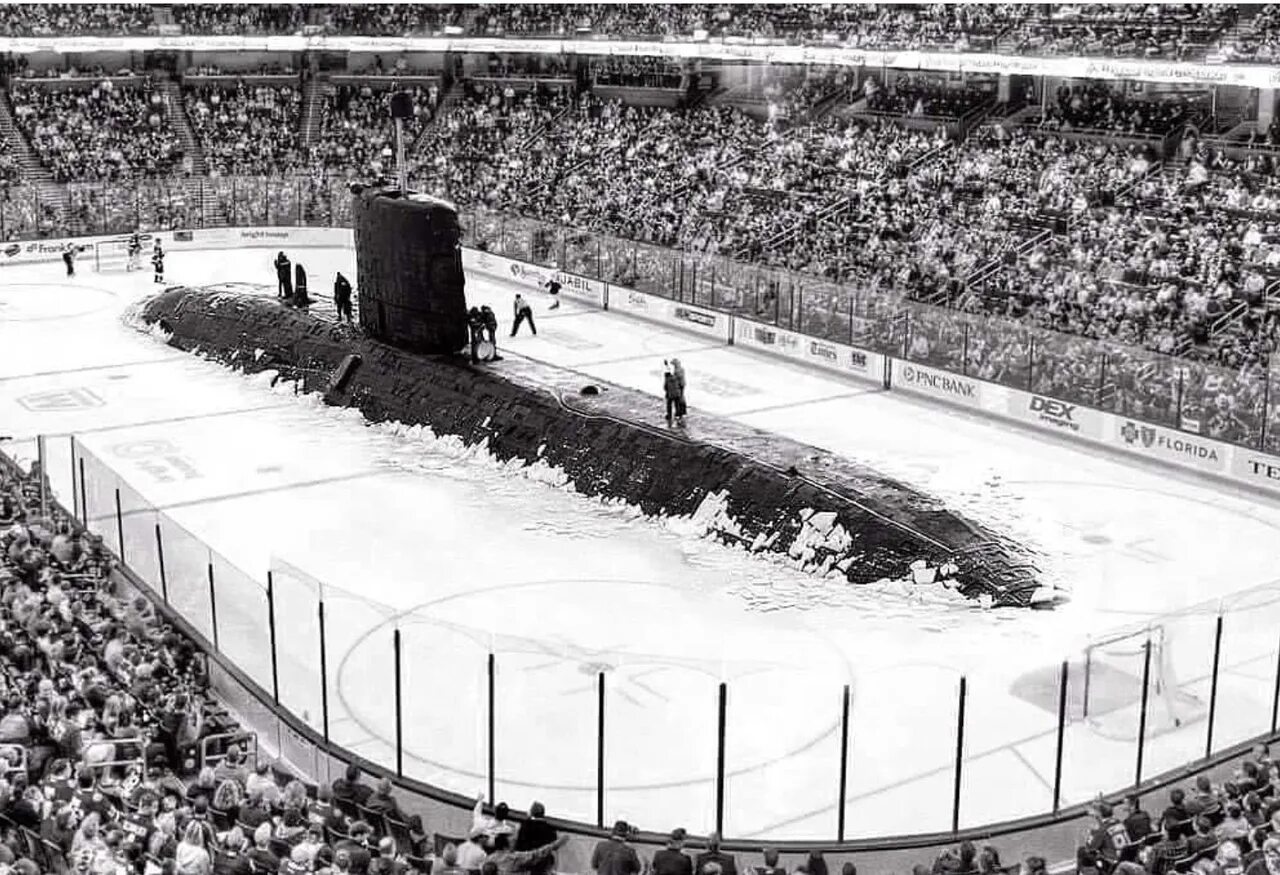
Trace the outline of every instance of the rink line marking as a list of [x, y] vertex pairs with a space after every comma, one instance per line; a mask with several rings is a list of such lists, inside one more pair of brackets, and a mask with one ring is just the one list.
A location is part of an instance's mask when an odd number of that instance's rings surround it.
[[96, 365], [56, 370], [45, 371], [14, 375], [0, 376], [0, 382], [14, 381], [42, 377], [66, 375], [113, 369], [117, 368], [138, 367], [172, 362], [189, 358], [187, 354], [182, 354], [158, 359], [149, 359], [109, 364]]
[[1042, 784], [1044, 788], [1052, 792], [1053, 786], [1045, 777], [1030, 761], [1021, 751], [1018, 746], [1011, 746], [1010, 751], [1036, 778]]
[[694, 354], [700, 352], [724, 348], [724, 344], [716, 343], [659, 352], [648, 351], [629, 356], [610, 359], [582, 362], [572, 367], [596, 367], [627, 363], [649, 358], [656, 358], [660, 356], [670, 356]]
[[228, 416], [233, 416], [279, 409], [289, 409], [295, 406], [290, 403], [282, 403], [229, 410], [137, 421], [77, 430], [71, 433], [58, 433], [42, 432], [23, 439], [34, 440], [41, 434], [47, 437], [75, 436], [104, 433], [115, 430], [146, 427], [154, 425], [169, 424]]
[[869, 388], [817, 398], [765, 406], [739, 411], [730, 411], [720, 414], [731, 418], [788, 409], [840, 400], [847, 400], [884, 391], [880, 389], [868, 387]]
[[365, 471], [300, 481], [257, 489], [221, 494], [156, 506], [151, 509], [161, 511], [210, 505], [216, 503], [293, 490], [353, 481], [398, 473], [397, 471], [385, 469], [372, 469]]

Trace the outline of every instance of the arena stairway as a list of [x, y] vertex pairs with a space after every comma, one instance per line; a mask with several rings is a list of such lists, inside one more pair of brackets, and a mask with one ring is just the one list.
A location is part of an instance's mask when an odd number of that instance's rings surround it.
[[154, 85], [165, 101], [169, 118], [175, 133], [182, 144], [185, 155], [191, 159], [192, 175], [201, 176], [207, 174], [207, 163], [203, 149], [192, 128], [179, 83], [168, 77], [157, 74], [154, 79]]
[[307, 81], [304, 87], [303, 106], [301, 121], [301, 144], [304, 151], [308, 150], [314, 146], [320, 134], [323, 113], [321, 107], [327, 81], [323, 81], [318, 75], [312, 75]]
[[22, 179], [37, 189], [40, 204], [52, 214], [48, 217], [61, 226], [67, 222], [68, 195], [64, 187], [56, 183], [52, 174], [41, 162], [27, 138], [17, 126], [10, 94], [7, 89], [0, 89], [0, 134], [13, 148], [15, 157], [22, 171]]

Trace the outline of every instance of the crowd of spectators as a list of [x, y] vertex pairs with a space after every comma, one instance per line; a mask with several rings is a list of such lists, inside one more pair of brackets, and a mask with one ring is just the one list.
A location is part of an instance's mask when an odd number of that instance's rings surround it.
[[1091, 81], [1074, 85], [1061, 84], [1052, 100], [1044, 109], [1042, 127], [1064, 130], [1092, 129], [1109, 131], [1114, 133], [1164, 136], [1172, 131], [1181, 123], [1187, 120], [1191, 104], [1183, 100], [1140, 99], [1131, 97], [1110, 83], [1102, 81]]
[[57, 90], [16, 82], [10, 90], [16, 122], [56, 181], [107, 180], [167, 174], [181, 157], [178, 139], [169, 121], [164, 100], [147, 79], [135, 85], [103, 80], [90, 88]]
[[234, 89], [211, 86], [184, 89], [184, 100], [190, 122], [201, 143], [209, 172], [213, 175], [268, 175], [276, 173], [294, 173], [305, 167], [300, 135], [302, 92], [297, 86], [240, 85]]
[[[740, 4], [456, 4], [267, 5], [194, 3], [171, 6], [173, 21], [185, 34], [296, 34], [311, 26], [324, 33], [391, 36], [452, 34], [478, 36], [614, 36], [625, 39], [710, 37], [832, 44], [871, 50], [1005, 51], [1044, 54], [1197, 60], [1210, 56], [1236, 62], [1272, 63], [1280, 50], [1280, 15], [1275, 4], [1254, 8], [1238, 4], [962, 4], [894, 5], [790, 3], [760, 5]], [[0, 22], [0, 36], [135, 35], [159, 32], [152, 5], [95, 4], [12, 4]]]
[[592, 60], [590, 71], [596, 85], [675, 89], [680, 89], [684, 76], [682, 63], [661, 58], [619, 57], [607, 56]]
[[232, 35], [265, 34], [292, 34], [301, 32], [306, 23], [312, 7], [296, 4], [181, 3], [169, 6], [173, 20], [186, 34]]
[[994, 103], [994, 90], [977, 85], [968, 85], [964, 87], [951, 87], [948, 83], [924, 77], [913, 77], [903, 74], [885, 86], [879, 86], [874, 78], [868, 78], [865, 83], [866, 105], [870, 111], [896, 115], [960, 118], [987, 102]]
[[443, 33], [446, 27], [457, 27], [462, 21], [467, 9], [460, 5], [440, 5], [380, 3], [328, 6], [322, 11], [325, 32], [339, 34], [373, 34], [393, 36], [428, 35]]
[[11, 145], [6, 139], [0, 138], [0, 184], [5, 186], [17, 182], [21, 175], [21, 169]]
[[137, 35], [155, 32], [154, 9], [151, 5], [137, 4], [100, 4], [41, 3], [37, 4], [7, 4], [0, 18], [0, 37], [97, 35]]
[[[375, 89], [367, 84], [344, 84], [332, 88], [325, 98], [322, 110], [322, 120], [318, 141], [312, 148], [314, 160], [329, 170], [362, 177], [389, 172], [394, 167], [395, 129], [390, 114], [390, 101], [393, 89]], [[412, 145], [435, 111], [427, 89], [419, 86], [406, 89], [412, 96], [415, 116], [404, 123], [405, 145]]]
[[1010, 38], [1015, 51], [1029, 53], [1098, 56], [1144, 57], [1180, 60], [1203, 55], [1238, 20], [1239, 8], [1228, 4], [1175, 4], [1159, 5], [1129, 4], [1074, 4], [1037, 7], [1022, 19]]

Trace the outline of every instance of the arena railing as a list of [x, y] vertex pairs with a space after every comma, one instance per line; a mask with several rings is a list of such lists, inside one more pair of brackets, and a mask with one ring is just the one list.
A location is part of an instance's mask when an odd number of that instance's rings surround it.
[[[768, 323], [818, 338], [847, 344], [994, 383], [1271, 454], [1280, 454], [1280, 395], [1273, 368], [1240, 369], [1163, 355], [1150, 350], [1035, 328], [1015, 320], [961, 312], [905, 299], [902, 295], [712, 254], [686, 252], [528, 218], [463, 208], [464, 241], [502, 255]], [[57, 187], [13, 186], [0, 204], [0, 237], [6, 240], [129, 232], [133, 230], [278, 225], [329, 227], [350, 225], [349, 193], [341, 180], [317, 176], [142, 179], [132, 183], [73, 184]]]
[[[864, 672], [851, 684], [823, 670], [810, 648], [798, 650], [805, 676], [784, 686], [753, 686], [758, 666], [728, 659], [682, 678], [651, 676], [641, 686], [625, 684], [628, 656], [616, 654], [588, 672], [579, 654], [552, 642], [494, 633], [481, 617], [470, 624], [422, 605], [398, 612], [368, 596], [306, 572], [307, 556], [273, 556], [267, 568], [244, 570], [183, 524], [183, 506], [156, 506], [131, 481], [177, 452], [162, 439], [133, 440], [111, 431], [80, 436], [42, 435], [34, 448], [48, 499], [102, 537], [132, 584], [207, 651], [214, 689], [272, 752], [309, 781], [329, 782], [350, 762], [394, 779], [402, 806], [443, 835], [466, 835], [476, 789], [521, 810], [539, 798], [574, 837], [557, 871], [586, 872], [591, 845], [618, 816], [662, 830], [680, 824], [701, 833], [716, 827], [739, 837], [728, 849], [753, 852], [765, 841], [798, 862], [814, 848], [876, 871], [902, 871], [926, 851], [964, 840], [990, 841], [1059, 859], [1070, 859], [1095, 792], [1151, 794], [1198, 772], [1224, 768], [1256, 743], [1276, 739], [1280, 689], [1280, 581], [1125, 628], [1108, 630], [1060, 662], [1028, 663], [1026, 706], [1010, 705], [1007, 689], [936, 666]], [[788, 723], [801, 731], [778, 757], [755, 747], [762, 719], [780, 736]], [[1015, 757], [1045, 781], [1007, 780]], [[664, 841], [657, 830], [637, 839], [650, 852]], [[670, 726], [681, 726], [681, 749], [669, 746]]]

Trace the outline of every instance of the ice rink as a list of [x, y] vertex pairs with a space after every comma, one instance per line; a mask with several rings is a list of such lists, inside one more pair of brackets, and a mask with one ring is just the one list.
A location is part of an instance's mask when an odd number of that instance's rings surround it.
[[[736, 836], [835, 837], [841, 688], [853, 690], [847, 810], [849, 837], [949, 829], [958, 682], [969, 679], [961, 825], [974, 825], [1048, 810], [1054, 769], [1057, 671], [1061, 659], [1079, 661], [1088, 638], [1273, 582], [1280, 507], [1254, 494], [1114, 457], [618, 315], [535, 299], [539, 334], [505, 341], [504, 355], [525, 355], [650, 393], [660, 403], [662, 359], [676, 356], [686, 367], [691, 417], [711, 412], [847, 455], [947, 500], [953, 507], [1036, 550], [1045, 578], [1070, 592], [1071, 602], [1052, 612], [991, 611], [901, 592], [819, 579], [705, 540], [686, 521], [653, 519], [567, 491], [551, 471], [515, 469], [422, 430], [364, 426], [360, 417], [179, 352], [122, 321], [128, 303], [155, 291], [150, 274], [94, 273], [87, 264], [70, 280], [55, 263], [0, 268], [0, 431], [6, 452], [30, 461], [39, 434], [75, 434], [90, 456], [128, 483], [128, 507], [157, 507], [167, 520], [166, 557], [178, 567], [182, 539], [208, 544], [227, 588], [218, 603], [221, 649], [261, 680], [266, 642], [258, 633], [268, 569], [329, 585], [330, 732], [334, 740], [378, 762], [392, 764], [391, 630], [398, 625], [403, 639], [405, 773], [468, 794], [483, 788], [486, 774], [484, 691], [487, 654], [497, 654], [497, 793], [516, 808], [540, 798], [554, 815], [595, 820], [597, 672], [606, 672], [606, 820], [624, 817], [647, 829], [707, 829], [713, 808], [717, 685], [729, 686], [727, 833]], [[1228, 619], [1215, 743], [1217, 748], [1268, 729], [1279, 610], [1266, 605]], [[1202, 755], [1214, 628], [1211, 609], [1167, 626], [1165, 677], [1177, 677], [1181, 728], [1154, 717], [1144, 771], [1150, 775]], [[1124, 729], [1131, 703], [1119, 692], [1109, 721], [1072, 723], [1063, 753], [1064, 804], [1131, 783], [1135, 742]], [[313, 616], [307, 604], [279, 604], [282, 700], [319, 725]], [[271, 282], [273, 249], [169, 255], [169, 283]], [[328, 291], [335, 269], [355, 278], [353, 251], [308, 249], [288, 253], [307, 267], [313, 290]], [[468, 303], [489, 303], [505, 320], [514, 290], [470, 278]], [[1117, 657], [1113, 673], [1134, 668]]]

